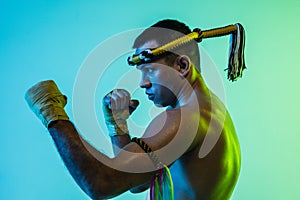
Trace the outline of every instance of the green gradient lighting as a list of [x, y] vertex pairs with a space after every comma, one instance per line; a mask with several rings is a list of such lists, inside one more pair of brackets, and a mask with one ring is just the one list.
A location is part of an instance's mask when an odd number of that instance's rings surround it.
[[[109, 2], [95, 1], [34, 1], [3, 0], [0, 4], [0, 72], [1, 98], [0, 102], [1, 120], [1, 140], [0, 151], [2, 155], [0, 167], [0, 199], [22, 200], [20, 199], [51, 199], [63, 200], [68, 199], [89, 199], [76, 184], [63, 164], [48, 133], [27, 107], [24, 97], [25, 90], [40, 80], [54, 79], [69, 99], [66, 109], [72, 119], [72, 97], [73, 85], [80, 66], [89, 53], [101, 42], [115, 34], [132, 29], [145, 27], [165, 18], [177, 19], [186, 23], [192, 28], [205, 29], [240, 22], [246, 29], [246, 47], [245, 51], [247, 68], [243, 73], [243, 78], [233, 83], [227, 81], [223, 69], [227, 68], [228, 38], [222, 38], [205, 41], [200, 44], [209, 54], [218, 67], [223, 79], [226, 95], [226, 103], [235, 125], [240, 142], [242, 154], [241, 172], [237, 186], [232, 197], [235, 200], [263, 200], [267, 199], [286, 200], [300, 199], [299, 181], [300, 177], [299, 141], [300, 137], [299, 115], [300, 111], [299, 76], [300, 72], [299, 51], [300, 42], [299, 38], [300, 32], [299, 20], [300, 0], [276, 1], [241, 1], [235, 0], [223, 1], [219, 0], [202, 2], [189, 0], [185, 1], [173, 0], [162, 1], [156, 0], [147, 3], [130, 1], [124, 2], [118, 0]], [[124, 199], [141, 200], [146, 199], [147, 192], [135, 195], [128, 192], [114, 199], [120, 200]], [[97, 144], [101, 138], [101, 134], [89, 142]], [[151, 116], [145, 120], [137, 122], [144, 126]], [[96, 90], [100, 93], [105, 89], [100, 86]], [[151, 110], [150, 115], [158, 112]], [[101, 101], [101, 95], [95, 97]], [[82, 135], [88, 137], [88, 132]], [[151, 105], [145, 102], [146, 107]], [[134, 95], [139, 95], [137, 90]]]

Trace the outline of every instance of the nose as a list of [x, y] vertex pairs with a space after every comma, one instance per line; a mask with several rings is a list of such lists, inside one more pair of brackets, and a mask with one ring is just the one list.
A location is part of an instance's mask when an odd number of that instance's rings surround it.
[[152, 85], [149, 79], [145, 77], [142, 77], [142, 79], [140, 83], [140, 87], [142, 88], [146, 88], [146, 89], [151, 87]]

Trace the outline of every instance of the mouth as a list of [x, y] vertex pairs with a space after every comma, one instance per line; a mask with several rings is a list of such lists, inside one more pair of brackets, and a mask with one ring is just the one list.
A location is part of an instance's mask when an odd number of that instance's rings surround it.
[[154, 100], [154, 94], [148, 93], [145, 94], [147, 95], [149, 100]]

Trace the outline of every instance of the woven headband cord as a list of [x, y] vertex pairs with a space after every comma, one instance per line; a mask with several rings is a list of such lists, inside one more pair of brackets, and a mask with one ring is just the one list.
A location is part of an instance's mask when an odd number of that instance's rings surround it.
[[195, 41], [200, 42], [204, 39], [209, 38], [225, 36], [230, 34], [231, 38], [230, 37], [229, 59], [227, 71], [228, 71], [227, 78], [232, 81], [236, 81], [240, 77], [242, 77], [242, 72], [245, 68], [244, 50], [245, 42], [245, 35], [243, 26], [238, 23], [236, 24], [227, 26], [203, 31], [199, 29], [194, 29], [190, 34], [183, 36], [155, 49], [147, 49], [138, 54], [128, 57], [128, 64], [133, 66], [139, 64], [150, 61], [154, 58], [172, 50], [187, 43], [191, 41]]

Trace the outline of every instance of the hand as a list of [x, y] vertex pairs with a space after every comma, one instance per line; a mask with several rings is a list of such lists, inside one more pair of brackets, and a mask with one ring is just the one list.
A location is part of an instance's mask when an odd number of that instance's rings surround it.
[[126, 121], [131, 113], [136, 109], [139, 104], [140, 103], [136, 100], [130, 100], [130, 93], [127, 91], [123, 89], [115, 89], [106, 95], [103, 99], [103, 110], [106, 124], [109, 131], [110, 136], [127, 134], [128, 130]]
[[[115, 91], [116, 95], [118, 90], [123, 91], [121, 92], [125, 94], [123, 95], [129, 96], [129, 113], [130, 115], [135, 111], [139, 104], [139, 101], [134, 99], [130, 99], [130, 95], [126, 90], [120, 89], [118, 89]], [[103, 105], [104, 103], [106, 107], [107, 105], [107, 108], [111, 110], [112, 109], [111, 107], [111, 103], [112, 97], [114, 90], [112, 91], [103, 98]], [[117, 96], [121, 96], [124, 94], [121, 94]], [[114, 97], [113, 101], [115, 99]], [[115, 104], [116, 106], [116, 101]], [[125, 102], [126, 104], [126, 101]]]

